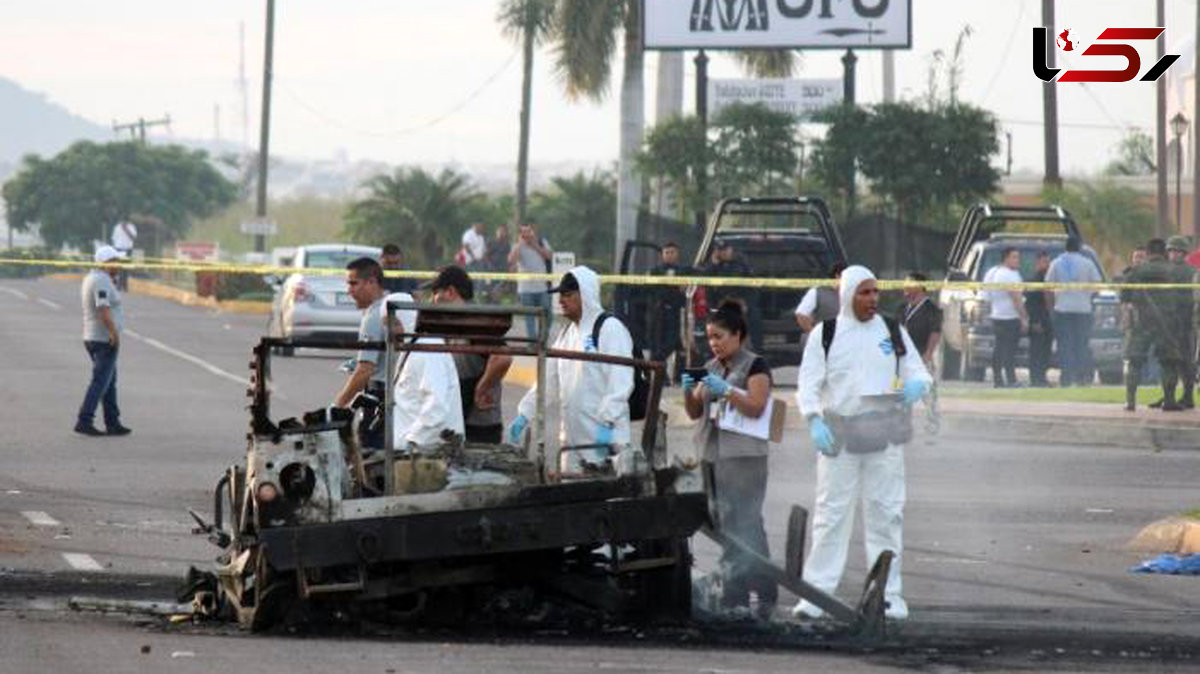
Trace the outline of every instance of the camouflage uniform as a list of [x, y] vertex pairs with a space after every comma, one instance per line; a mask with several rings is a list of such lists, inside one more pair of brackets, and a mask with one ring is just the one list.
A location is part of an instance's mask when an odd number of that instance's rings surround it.
[[[1183, 395], [1178, 404], [1187, 410], [1194, 407], [1193, 393], [1196, 377], [1196, 347], [1195, 298], [1193, 289], [1178, 289], [1173, 294], [1176, 300], [1175, 312], [1177, 321], [1176, 329], [1182, 344], [1182, 370], [1180, 374], [1183, 386]], [[1196, 279], [1195, 271], [1184, 259], [1171, 262], [1174, 273], [1173, 283], [1193, 283]], [[1190, 247], [1186, 238], [1181, 236], [1173, 236], [1168, 239], [1167, 249], [1188, 253]]]
[[[1162, 290], [1126, 289], [1121, 292], [1122, 301], [1132, 305], [1133, 317], [1124, 344], [1126, 394], [1127, 398], [1126, 409], [1133, 410], [1136, 404], [1137, 385], [1141, 378], [1141, 372], [1152, 350], [1157, 355], [1162, 367], [1162, 384], [1164, 395], [1164, 409], [1179, 409], [1175, 401], [1175, 390], [1184, 369], [1185, 351], [1184, 335], [1179, 328], [1179, 302], [1178, 291]], [[1159, 254], [1152, 254], [1146, 262], [1132, 269], [1124, 280], [1129, 283], [1148, 284], [1167, 284], [1177, 282], [1181, 275], [1176, 267]]]

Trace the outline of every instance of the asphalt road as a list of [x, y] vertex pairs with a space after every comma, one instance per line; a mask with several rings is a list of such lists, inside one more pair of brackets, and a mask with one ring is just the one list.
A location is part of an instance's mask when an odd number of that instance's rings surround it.
[[[229, 633], [172, 632], [158, 623], [61, 611], [63, 597], [103, 578], [147, 578], [143, 586], [157, 591], [192, 565], [207, 566], [217, 550], [192, 533], [187, 508], [209, 513], [211, 489], [225, 467], [242, 459], [248, 420], [245, 393], [250, 348], [265, 328], [265, 317], [227, 314], [139, 296], [126, 297], [128, 329], [120, 355], [119, 386], [125, 423], [135, 431], [126, 438], [85, 438], [70, 430], [90, 372], [82, 345], [77, 281], [0, 281], [0, 596], [0, 671], [210, 671], [226, 667], [259, 672], [244, 659], [271, 653], [298, 672], [337, 667], [355, 671], [441, 671], [598, 669], [672, 671], [792, 671], [799, 661], [820, 671], [873, 671], [899, 667], [1003, 668], [1011, 664], [982, 647], [968, 660], [941, 664], [936, 650], [907, 661], [904, 649], [888, 655], [830, 655], [820, 650], [796, 652], [629, 643], [547, 643], [519, 640], [445, 642], [445, 635], [398, 645], [382, 639], [245, 639]], [[1055, 668], [1058, 661], [1119, 670], [1139, 656], [1156, 657], [1173, 636], [1194, 636], [1198, 579], [1128, 574], [1141, 557], [1123, 546], [1144, 524], [1195, 506], [1196, 453], [1039, 444], [993, 438], [943, 437], [916, 440], [907, 453], [908, 505], [906, 512], [905, 589], [913, 616], [898, 632], [917, 645], [1000, 639], [999, 653]], [[815, 462], [805, 439], [795, 430], [773, 454], [766, 512], [773, 553], [779, 559], [789, 505], [811, 505]], [[345, 376], [337, 371], [339, 357], [305, 354], [275, 361], [276, 418], [326, 405]], [[866, 570], [858, 536], [840, 595], [854, 602]], [[715, 569], [715, 547], [696, 541], [699, 572]], [[691, 431], [681, 423], [670, 432], [671, 443], [687, 443]], [[1063, 653], [1044, 641], [1047, 634], [1061, 640]]]

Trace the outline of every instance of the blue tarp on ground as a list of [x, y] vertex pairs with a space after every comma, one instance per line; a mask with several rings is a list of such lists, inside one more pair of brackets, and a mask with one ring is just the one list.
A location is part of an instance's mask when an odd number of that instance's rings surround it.
[[1185, 555], [1171, 554], [1163, 554], [1155, 558], [1145, 561], [1129, 570], [1133, 573], [1150, 573], [1180, 575], [1200, 575], [1200, 554], [1189, 554]]

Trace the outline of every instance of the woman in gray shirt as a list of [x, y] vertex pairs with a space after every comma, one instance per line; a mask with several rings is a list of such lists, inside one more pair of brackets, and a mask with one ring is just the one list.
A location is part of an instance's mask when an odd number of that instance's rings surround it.
[[[718, 518], [717, 527], [741, 541], [762, 556], [770, 557], [762, 515], [768, 475], [768, 444], [766, 440], [719, 428], [718, 420], [728, 407], [749, 418], [758, 418], [766, 412], [773, 378], [765, 359], [744, 347], [749, 333], [744, 308], [737, 300], [725, 300], [708, 319], [706, 329], [709, 344], [714, 356], [706, 365], [707, 374], [698, 382], [684, 374], [685, 409], [690, 418], [702, 420], [694, 437], [711, 479]], [[751, 590], [757, 595], [756, 613], [763, 618], [770, 617], [777, 600], [777, 586], [770, 578], [755, 572], [751, 561], [735, 550], [727, 549], [722, 553], [721, 564], [724, 577], [722, 603], [725, 608], [749, 607]]]

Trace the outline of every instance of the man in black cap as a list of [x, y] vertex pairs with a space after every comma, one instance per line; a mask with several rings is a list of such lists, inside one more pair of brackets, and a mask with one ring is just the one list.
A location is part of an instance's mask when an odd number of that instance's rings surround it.
[[[497, 354], [486, 355], [479, 354], [453, 353], [453, 357], [459, 378], [466, 442], [496, 444], [502, 442], [503, 426], [501, 412], [502, 382], [512, 363], [512, 356]], [[427, 285], [432, 294], [433, 304], [462, 305], [471, 302], [474, 296], [474, 285], [468, 273], [460, 266], [448, 265], [440, 269], [436, 278]]]

